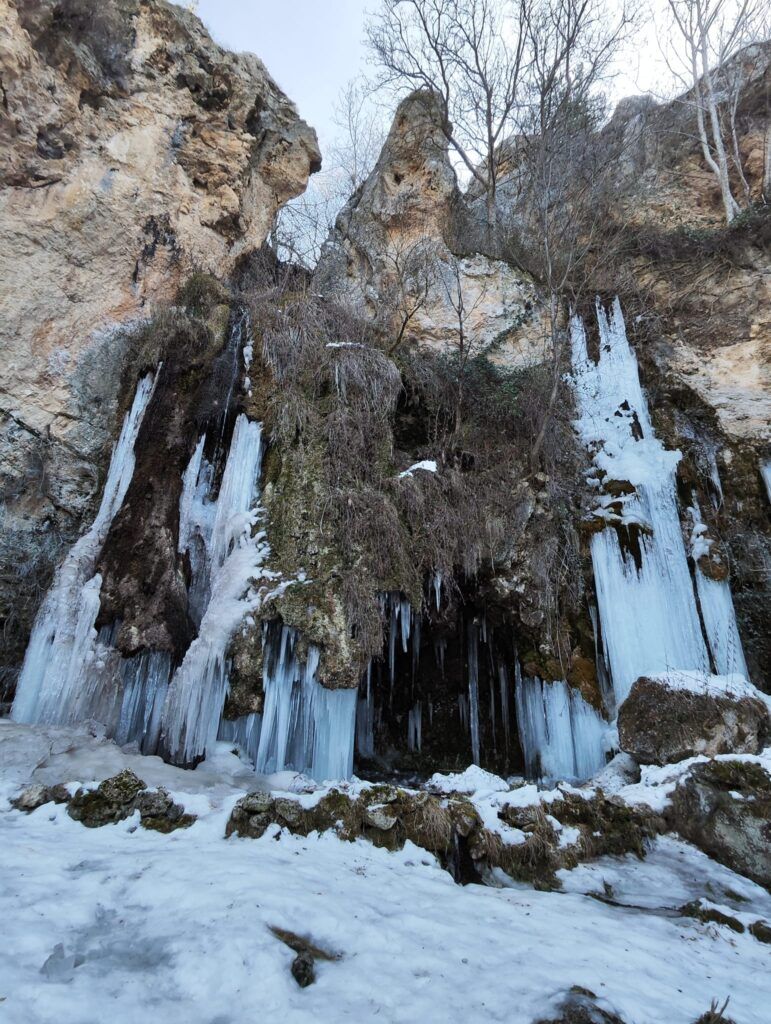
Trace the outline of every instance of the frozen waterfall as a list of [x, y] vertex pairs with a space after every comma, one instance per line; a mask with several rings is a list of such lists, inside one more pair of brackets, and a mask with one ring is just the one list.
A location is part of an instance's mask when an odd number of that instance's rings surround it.
[[180, 547], [186, 550], [197, 540], [198, 559], [191, 559], [194, 574], [191, 589], [202, 599], [199, 631], [170, 682], [162, 713], [161, 746], [165, 754], [176, 763], [189, 764], [202, 756], [216, 737], [228, 686], [227, 648], [234, 632], [246, 616], [257, 609], [265, 598], [266, 588], [277, 576], [263, 567], [269, 550], [264, 531], [251, 534], [261, 515], [259, 486], [262, 452], [262, 427], [242, 414], [237, 418], [217, 498], [211, 501], [207, 493], [212, 473], [202, 456], [202, 438], [199, 442], [183, 479], [183, 490], [180, 502]]
[[[135, 461], [134, 446], [158, 375], [147, 375], [138, 384], [131, 408], [125, 417], [119, 438], [113, 451], [99, 509], [91, 527], [74, 545], [62, 563], [37, 615], [20, 675], [11, 715], [14, 720], [29, 723], [68, 724], [95, 716], [96, 704], [104, 704], [105, 692], [99, 683], [109, 652], [98, 643], [95, 625], [100, 605], [101, 576], [95, 573], [96, 565], [113, 519], [121, 507], [133, 475]], [[114, 705], [120, 698], [119, 681], [115, 677], [110, 704]], [[117, 713], [117, 707], [100, 708], [101, 716], [111, 718]]]
[[693, 525], [691, 540], [691, 553], [694, 563], [694, 570], [698, 599], [708, 643], [716, 674], [721, 676], [736, 674], [749, 678], [741, 641], [738, 630], [730, 586], [727, 579], [714, 579], [706, 574], [699, 563], [700, 558], [708, 555], [712, 542], [707, 535], [707, 528], [702, 519], [698, 505], [694, 502], [690, 509]]
[[618, 299], [609, 317], [598, 307], [600, 350], [598, 363], [588, 359], [583, 323], [575, 317], [572, 322], [573, 384], [578, 407], [577, 431], [593, 455], [594, 472], [599, 478], [600, 493], [594, 515], [608, 525], [592, 537], [591, 548], [603, 644], [610, 671], [616, 704], [621, 704], [638, 676], [679, 668], [709, 672], [709, 658], [702, 634], [677, 507], [674, 473], [681, 453], [666, 450], [654, 435], [645, 398], [640, 385], [637, 361], [628, 341]]

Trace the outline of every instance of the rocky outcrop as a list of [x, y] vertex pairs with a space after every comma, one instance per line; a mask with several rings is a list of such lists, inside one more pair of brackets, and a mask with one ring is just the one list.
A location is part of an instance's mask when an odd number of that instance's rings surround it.
[[105, 453], [114, 428], [122, 354], [115, 326], [145, 316], [146, 304], [170, 298], [193, 269], [226, 277], [239, 259], [262, 244], [278, 207], [304, 189], [308, 176], [321, 165], [316, 137], [255, 56], [231, 54], [214, 44], [195, 15], [163, 0], [29, 0], [0, 7], [0, 273], [3, 281], [0, 320], [4, 349], [0, 372], [0, 478], [3, 512], [0, 558], [0, 612], [10, 664], [62, 546], [76, 535], [98, 492]]
[[674, 790], [667, 816], [670, 826], [710, 856], [764, 886], [771, 889], [771, 777], [762, 766], [751, 761], [723, 759], [695, 765]]
[[[626, 245], [615, 268], [648, 304], [647, 315], [658, 315], [660, 336], [654, 355], [659, 367], [696, 392], [716, 413], [722, 429], [731, 439], [769, 442], [771, 417], [771, 262], [769, 258], [770, 223], [762, 202], [765, 166], [765, 137], [768, 130], [768, 92], [771, 81], [771, 41], [745, 48], [721, 73], [725, 84], [739, 83], [740, 95], [737, 111], [738, 146], [752, 202], [760, 205], [726, 229], [718, 183], [703, 161], [688, 93], [667, 104], [656, 104], [649, 96], [622, 101], [602, 136], [607, 145], [619, 148], [612, 221], [625, 220]], [[732, 184], [737, 195], [744, 193], [737, 174]]]
[[531, 882], [538, 888], [560, 888], [556, 872], [603, 854], [635, 853], [642, 858], [646, 841], [663, 829], [663, 821], [645, 808], [632, 808], [597, 791], [590, 795], [563, 793], [548, 805], [548, 814], [540, 803], [525, 806], [502, 803], [496, 824], [484, 820], [469, 796], [453, 792], [444, 797], [379, 784], [354, 795], [334, 788], [308, 808], [297, 798], [255, 790], [237, 801], [226, 828], [226, 834], [258, 839], [273, 825], [304, 836], [312, 832], [332, 831], [347, 842], [362, 838], [379, 847], [397, 851], [408, 841], [434, 854], [459, 883], [484, 880], [487, 872], [498, 868], [515, 880]]
[[87, 827], [93, 828], [122, 821], [139, 811], [141, 827], [155, 831], [166, 833], [193, 825], [196, 816], [185, 814], [183, 806], [175, 803], [165, 789], [150, 790], [132, 771], [126, 769], [113, 777], [106, 779], [95, 789], [80, 788], [72, 795], [64, 785], [44, 786], [38, 783], [27, 787], [11, 803], [17, 809], [29, 813], [50, 802], [66, 805], [69, 816]]
[[739, 677], [700, 677], [696, 674], [672, 673], [669, 677], [640, 678], [633, 685], [629, 695], [620, 707], [618, 717], [620, 748], [642, 764], [664, 765], [699, 755], [713, 756], [732, 753], [756, 754], [764, 747], [771, 735], [769, 708], [757, 692]]
[[472, 221], [450, 160], [440, 100], [428, 90], [417, 90], [401, 102], [375, 168], [343, 209], [325, 246], [315, 275], [315, 284], [324, 294], [346, 300], [360, 313], [376, 321], [390, 336], [393, 347], [411, 341], [440, 352], [454, 352], [462, 342], [461, 333], [475, 354], [489, 350], [493, 358], [509, 365], [531, 365], [544, 359], [543, 329], [533, 280], [504, 261], [476, 251], [466, 229]]

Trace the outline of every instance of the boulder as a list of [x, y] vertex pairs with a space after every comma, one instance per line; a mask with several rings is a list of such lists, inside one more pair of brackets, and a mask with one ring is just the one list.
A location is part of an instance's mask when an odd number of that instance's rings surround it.
[[678, 672], [654, 677], [640, 677], [619, 709], [618, 721], [620, 748], [641, 763], [663, 765], [698, 755], [714, 756], [732, 753], [759, 753], [771, 734], [768, 704], [762, 695], [740, 676], [711, 677], [698, 673]]
[[771, 889], [771, 776], [763, 766], [754, 761], [722, 759], [694, 765], [673, 792], [666, 815], [669, 825], [709, 856], [766, 887]]

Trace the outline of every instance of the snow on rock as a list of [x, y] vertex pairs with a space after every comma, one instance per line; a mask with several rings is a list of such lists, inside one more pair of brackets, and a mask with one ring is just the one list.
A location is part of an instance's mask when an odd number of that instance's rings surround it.
[[486, 771], [473, 763], [464, 772], [446, 774], [436, 773], [431, 777], [426, 786], [429, 791], [436, 793], [443, 793], [484, 794], [508, 791], [510, 787], [508, 782], [500, 777]]
[[437, 473], [437, 464], [435, 460], [422, 460], [412, 465], [406, 470], [399, 473], [399, 478], [412, 477], [416, 471], [420, 470], [432, 473]]
[[759, 692], [741, 676], [711, 676], [697, 672], [670, 672], [658, 676], [642, 677], [635, 682], [628, 696], [619, 709], [618, 723], [620, 747], [641, 763], [665, 765], [701, 754], [710, 756], [733, 753], [757, 754], [771, 737], [771, 700]]
[[721, 675], [711, 675], [696, 671], [674, 671], [653, 675], [649, 678], [671, 690], [687, 691], [696, 694], [718, 697], [729, 697], [737, 700], [746, 697], [758, 698], [771, 704], [771, 697], [761, 692], [742, 675], [738, 674]]

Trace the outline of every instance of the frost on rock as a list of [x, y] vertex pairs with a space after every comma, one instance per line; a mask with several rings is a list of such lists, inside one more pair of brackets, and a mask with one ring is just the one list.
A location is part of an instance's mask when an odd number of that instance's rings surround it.
[[264, 641], [264, 705], [256, 765], [258, 771], [265, 774], [291, 769], [308, 774], [319, 781], [346, 778], [352, 774], [357, 707], [357, 689], [328, 689], [319, 682], [317, 676], [320, 652], [317, 647], [309, 645], [304, 662], [298, 653], [298, 634], [288, 626], [267, 626]]
[[610, 727], [597, 710], [585, 702], [580, 693], [563, 681], [543, 682], [539, 679], [523, 677], [517, 664], [515, 680], [515, 696], [520, 740], [525, 759], [526, 773], [529, 778], [549, 780], [571, 779], [576, 780], [587, 780], [605, 765], [607, 752], [611, 744]]
[[[604, 651], [609, 665], [616, 704], [622, 703], [636, 678], [673, 667], [708, 671], [709, 658], [702, 634], [677, 508], [674, 473], [681, 453], [666, 450], [654, 435], [645, 398], [640, 385], [637, 362], [627, 340], [620, 305], [617, 299], [609, 318], [599, 307], [600, 353], [597, 364], [588, 358], [584, 326], [577, 317], [571, 322], [573, 382], [579, 413], [576, 427], [593, 460], [603, 494], [599, 496], [599, 515], [610, 524], [592, 537], [591, 549]], [[632, 489], [613, 499], [613, 482]]]
[[[37, 615], [20, 675], [11, 717], [18, 722], [64, 725], [95, 716], [95, 704], [105, 700], [99, 677], [109, 657], [108, 653], [98, 642], [94, 627], [100, 604], [101, 576], [94, 571], [112, 521], [121, 507], [132, 478], [135, 464], [134, 447], [145, 412], [153, 392], [156, 377], [148, 374], [139, 382], [131, 408], [124, 420], [119, 438], [113, 451], [99, 509], [91, 527], [75, 544], [60, 567]], [[114, 689], [113, 704], [119, 700], [119, 691]], [[118, 708], [107, 709], [112, 717]]]

